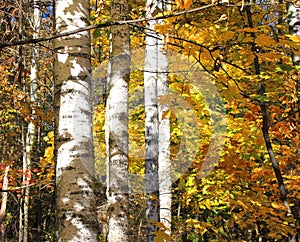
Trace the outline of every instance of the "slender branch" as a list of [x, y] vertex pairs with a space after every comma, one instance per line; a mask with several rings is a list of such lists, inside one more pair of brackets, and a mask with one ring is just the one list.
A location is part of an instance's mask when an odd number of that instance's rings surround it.
[[[108, 27], [120, 25], [125, 25], [129, 24], [140, 23], [154, 20], [160, 20], [179, 16], [198, 12], [207, 9], [217, 6], [230, 7], [240, 7], [243, 5], [237, 4], [209, 4], [207, 5], [192, 9], [178, 12], [149, 18], [144, 18], [131, 20], [117, 21], [111, 22], [113, 21], [109, 21], [105, 23], [95, 25], [91, 25], [87, 27], [83, 28], [79, 28], [75, 30], [66, 32], [59, 34], [41, 38], [37, 38], [22, 40], [13, 40], [9, 42], [0, 42], [0, 49], [7, 47], [17, 46], [29, 44], [34, 44], [42, 42], [48, 41], [59, 38], [64, 37], [86, 31], [95, 29]], [[248, 6], [255, 5], [257, 4], [246, 4], [243, 6]]]
[[[277, 125], [277, 124], [286, 120], [290, 118], [291, 116], [288, 115], [288, 116], [282, 118], [278, 120], [277, 121], [270, 124], [269, 123], [269, 127], [271, 127]], [[296, 110], [296, 112], [295, 110], [293, 114], [295, 114], [300, 113], [300, 110]]]
[[79, 28], [75, 30], [66, 32], [59, 34], [41, 38], [37, 38], [24, 40], [15, 40], [8, 42], [0, 42], [0, 49], [7, 47], [14, 46], [16, 46], [28, 44], [34, 44], [59, 38], [64, 37], [82, 32], [94, 29], [102, 28], [121, 25], [128, 25], [136, 23], [140, 23], [149, 21], [160, 20], [183, 15], [198, 12], [212, 7], [216, 5], [212, 4], [209, 4], [201, 7], [192, 9], [164, 15], [148, 18], [136, 19], [132, 20], [116, 21], [109, 21], [105, 23], [95, 25], [91, 25], [87, 27], [83, 28]]
[[[12, 188], [8, 189], [0, 189], [0, 193], [5, 192], [9, 192], [17, 190], [19, 190], [29, 187], [34, 186], [40, 183], [41, 182], [37, 182], [35, 183], [34, 183], [22, 186]], [[49, 185], [53, 183], [47, 183], [44, 187]]]

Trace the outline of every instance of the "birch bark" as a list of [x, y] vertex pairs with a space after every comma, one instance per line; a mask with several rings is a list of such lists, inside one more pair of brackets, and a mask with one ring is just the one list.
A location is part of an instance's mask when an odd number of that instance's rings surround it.
[[[166, 228], [166, 232], [171, 235], [171, 222], [172, 218], [171, 213], [172, 193], [171, 189], [172, 185], [171, 169], [170, 150], [170, 124], [169, 117], [163, 118], [164, 114], [168, 109], [168, 105], [162, 104], [158, 101], [158, 118], [159, 124], [158, 128], [159, 132], [158, 137], [158, 169], [159, 191], [159, 207], [160, 221]], [[157, 81], [157, 92], [158, 98], [167, 96], [169, 92], [168, 91], [168, 59], [166, 54], [161, 51], [164, 47], [163, 41], [159, 41], [158, 46], [158, 64], [159, 62], [158, 71], [159, 73]]]
[[[128, 88], [130, 69], [130, 36], [129, 27], [125, 25], [123, 26], [115, 26], [111, 27], [111, 55], [109, 64], [108, 95], [106, 109], [106, 128], [107, 166], [107, 190], [109, 225], [107, 238], [109, 242], [124, 242], [128, 241]], [[111, 3], [111, 21], [125, 20], [128, 16], [129, 10], [127, 0], [122, 0], [118, 1], [114, 0]]]
[[[30, 85], [30, 91], [29, 93], [30, 97], [30, 101], [32, 108], [31, 116], [31, 120], [28, 124], [25, 145], [25, 151], [23, 159], [23, 171], [24, 175], [23, 180], [29, 183], [31, 178], [31, 173], [30, 168], [32, 161], [32, 151], [33, 153], [35, 138], [36, 140], [37, 131], [34, 120], [35, 115], [35, 107], [37, 104], [38, 77], [38, 68], [39, 46], [35, 45], [33, 49], [31, 62]], [[30, 198], [30, 188], [26, 186], [23, 206], [23, 225], [22, 242], [28, 242], [28, 214]], [[33, 38], [39, 38], [40, 22], [40, 8], [38, 0], [34, 0], [33, 5]]]
[[[157, 229], [150, 221], [160, 221], [167, 229], [167, 233], [170, 234], [171, 224], [171, 169], [169, 149], [170, 135], [170, 130], [168, 117], [163, 119], [163, 114], [167, 111], [168, 107], [159, 103], [158, 98], [168, 94], [168, 61], [166, 53], [162, 53], [164, 47], [162, 37], [155, 33], [154, 29], [158, 21], [150, 21], [146, 35], [145, 66], [144, 80], [145, 96], [145, 115], [146, 113], [145, 124], [146, 152], [146, 169], [145, 190], [147, 196], [146, 213], [146, 219], [149, 220], [146, 232], [146, 241], [154, 241], [154, 233]], [[164, 12], [167, 6], [165, 1], [159, 1], [147, 0], [146, 5], [146, 18], [151, 18], [156, 10]]]
[[[5, 221], [7, 204], [8, 198], [8, 194], [7, 192], [3, 192], [0, 206], [0, 242], [4, 242], [5, 240], [5, 235], [6, 225]], [[2, 189], [5, 190], [8, 188], [8, 179], [9, 165], [8, 167], [7, 165], [4, 173], [3, 180]]]
[[[158, 121], [157, 98], [157, 56], [157, 39], [151, 36], [156, 36], [154, 29], [156, 21], [148, 21], [148, 28], [146, 31], [146, 42], [145, 57], [144, 78], [145, 114], [145, 138], [146, 146], [145, 169], [145, 182], [146, 204], [146, 218], [147, 222], [146, 235], [146, 242], [154, 242], [154, 233], [158, 228], [150, 221], [159, 221], [159, 200], [158, 167]], [[146, 0], [146, 18], [151, 18], [157, 6], [153, 0]]]
[[[295, 3], [289, 2], [291, 3], [287, 3], [288, 17], [289, 15], [288, 21], [289, 25], [289, 29], [290, 33], [296, 36], [300, 36], [300, 6], [299, 6]], [[293, 55], [293, 61], [295, 65], [300, 65], [300, 56], [296, 55]]]
[[[295, 2], [287, 2], [288, 17], [289, 29], [290, 33], [296, 36], [300, 36], [300, 5]], [[297, 96], [298, 101], [297, 102], [298, 110], [300, 110], [300, 84], [299, 79], [296, 84]], [[300, 65], [300, 56], [298, 55], [293, 54], [293, 61], [294, 65]], [[298, 211], [300, 210], [299, 203], [297, 207], [297, 205], [295, 205], [293, 210], [291, 211], [293, 212], [295, 217], [297, 218], [297, 217], [294, 211]], [[300, 237], [300, 235], [298, 231], [297, 233], [291, 240], [291, 241], [295, 240]], [[299, 225], [300, 221], [300, 219], [299, 218], [297, 222], [296, 220], [296, 225]]]
[[[90, 51], [90, 40], [89, 31], [79, 33], [54, 40], [55, 60], [54, 68], [55, 90], [55, 141], [56, 163], [56, 183], [57, 229], [57, 241], [83, 241], [87, 242], [98, 241], [95, 197], [94, 192], [94, 164], [92, 134], [92, 93], [90, 73], [91, 72]], [[58, 34], [77, 29], [89, 26], [89, 1], [83, 0], [74, 1], [57, 0], [55, 3], [56, 25], [56, 30]]]

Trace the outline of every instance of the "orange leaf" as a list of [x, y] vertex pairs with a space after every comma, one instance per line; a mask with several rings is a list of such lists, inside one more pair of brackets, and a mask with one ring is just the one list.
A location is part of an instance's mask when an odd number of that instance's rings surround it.
[[184, 8], [187, 9], [191, 6], [192, 2], [192, 0], [185, 0], [184, 3]]
[[192, 0], [176, 0], [176, 2], [177, 8], [182, 10], [184, 9], [188, 9], [192, 3]]
[[163, 120], [168, 117], [170, 117], [171, 113], [169, 109], [167, 111], [163, 113], [162, 117], [162, 121]]

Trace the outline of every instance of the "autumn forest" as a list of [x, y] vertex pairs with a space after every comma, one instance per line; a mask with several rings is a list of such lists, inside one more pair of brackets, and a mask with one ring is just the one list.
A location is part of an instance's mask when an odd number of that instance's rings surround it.
[[300, 2], [292, 0], [139, 0], [135, 1], [127, 0], [0, 0], [0, 237], [0, 242], [68, 242], [130, 242], [204, 242], [241, 241], [258, 242], [281, 241], [296, 242], [300, 240]]

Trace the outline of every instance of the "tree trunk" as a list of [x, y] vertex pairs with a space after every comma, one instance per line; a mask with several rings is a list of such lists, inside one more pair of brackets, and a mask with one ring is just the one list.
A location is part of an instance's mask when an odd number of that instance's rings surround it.
[[[300, 6], [297, 6], [296, 3], [288, 2], [287, 4], [288, 16], [289, 30], [291, 34], [298, 36], [300, 36]], [[300, 56], [296, 55], [293, 55], [293, 63], [296, 65], [300, 65]]]
[[[300, 36], [300, 6], [293, 2], [287, 2], [288, 17], [289, 29], [290, 33], [296, 36]], [[300, 223], [298, 211], [300, 211], [300, 200], [299, 200], [295, 202], [294, 201], [294, 206], [292, 211], [295, 218], [297, 219], [296, 224], [296, 228]], [[298, 98], [297, 104], [298, 112], [295, 116], [295, 119], [299, 121], [300, 100], [300, 82], [298, 78], [296, 85], [296, 86], [297, 100]], [[298, 55], [293, 54], [293, 64], [299, 66], [300, 64], [300, 56]], [[298, 231], [296, 236], [299, 240], [300, 235], [299, 234], [299, 229], [296, 231]], [[298, 159], [299, 157], [299, 152], [298, 154]]]
[[[26, 188], [22, 190], [22, 195], [20, 200], [19, 213], [19, 236], [18, 240], [19, 242], [23, 242], [25, 237], [25, 241], [27, 241], [27, 232], [25, 232], [25, 226], [27, 223], [25, 219], [27, 215], [25, 215], [26, 210], [27, 210], [25, 202], [26, 192]], [[22, 121], [22, 138], [23, 150], [22, 171], [23, 173], [22, 178], [22, 182], [26, 182], [27, 178], [26, 177], [27, 166], [26, 149], [26, 139], [25, 128], [25, 123], [26, 122]], [[21, 40], [23, 39], [23, 0], [19, 0], [19, 20], [18, 39]], [[21, 45], [19, 48], [19, 57], [18, 64], [19, 66], [23, 65], [23, 48]], [[22, 87], [24, 88], [24, 94], [26, 91], [26, 87]]]
[[[169, 145], [170, 141], [170, 130], [168, 117], [163, 118], [163, 114], [167, 111], [168, 107], [159, 103], [158, 98], [168, 94], [168, 61], [167, 56], [164, 52], [163, 37], [154, 32], [155, 26], [159, 21], [149, 21], [149, 25], [146, 34], [145, 70], [144, 77], [145, 99], [145, 115], [146, 113], [145, 124], [146, 152], [146, 169], [145, 190], [147, 196], [146, 217], [148, 221], [146, 233], [146, 241], [154, 241], [154, 233], [157, 229], [151, 221], [159, 221], [166, 227], [166, 231], [169, 235], [171, 231], [171, 169]], [[146, 1], [146, 18], [152, 18], [155, 10], [165, 12], [167, 2], [161, 1], [157, 1], [154, 5], [152, 0]]]
[[[145, 138], [146, 146], [145, 169], [145, 182], [146, 204], [146, 220], [147, 224], [146, 231], [146, 242], [153, 242], [155, 238], [154, 233], [157, 229], [154, 223], [159, 221], [159, 192], [158, 169], [158, 118], [157, 95], [157, 84], [158, 44], [155, 37], [156, 33], [154, 31], [156, 21], [148, 21], [148, 28], [146, 32], [145, 67], [144, 68], [144, 85], [145, 107]], [[157, 8], [157, 2], [153, 2], [152, 0], [147, 0], [146, 5], [146, 18], [151, 18], [154, 12]]]
[[[5, 240], [5, 234], [6, 226], [5, 222], [6, 212], [7, 203], [8, 193], [7, 191], [4, 191], [2, 194], [1, 206], [0, 211], [0, 242], [4, 242]], [[10, 167], [8, 166], [6, 166], [3, 178], [2, 189], [3, 190], [7, 190], [8, 188], [8, 172]]]
[[[165, 232], [170, 235], [171, 233], [171, 223], [172, 217], [171, 212], [172, 198], [172, 194], [171, 187], [172, 189], [171, 171], [170, 148], [170, 123], [168, 117], [163, 118], [164, 113], [168, 110], [168, 106], [158, 103], [158, 120], [159, 124], [158, 128], [159, 132], [158, 137], [158, 168], [159, 190], [159, 211], [160, 221], [166, 228]], [[158, 73], [157, 82], [157, 94], [158, 98], [168, 95], [168, 59], [167, 55], [164, 51], [165, 47], [162, 38], [164, 37], [160, 35], [160, 39], [157, 40], [158, 43], [157, 48], [158, 60], [157, 58], [158, 64], [157, 68]], [[160, 4], [162, 12], [166, 11], [168, 6], [165, 4], [170, 4], [170, 1], [165, 1], [161, 0]]]
[[[30, 97], [31, 113], [31, 120], [28, 124], [27, 129], [25, 144], [25, 152], [23, 158], [23, 181], [25, 185], [29, 185], [31, 178], [31, 173], [30, 168], [32, 161], [32, 154], [34, 147], [34, 142], [36, 138], [37, 131], [36, 126], [34, 119], [36, 114], [35, 111], [35, 107], [37, 104], [38, 77], [38, 68], [39, 46], [35, 45], [33, 49], [32, 57], [31, 62], [31, 68], [29, 92]], [[23, 207], [23, 235], [22, 242], [28, 242], [28, 214], [30, 199], [30, 187], [26, 187], [24, 195], [24, 202], [22, 203]], [[33, 34], [33, 38], [39, 38], [40, 20], [40, 15], [39, 2], [38, 0], [34, 0], [33, 5], [33, 27], [34, 25]]]
[[[287, 2], [288, 18], [289, 28], [289, 32], [294, 35], [296, 36], [300, 36], [300, 5], [295, 4], [297, 3]], [[298, 112], [300, 109], [300, 84], [299, 80], [297, 80], [296, 87], [298, 102]], [[300, 64], [300, 56], [295, 54], [293, 54], [293, 64], [299, 66]]]
[[[98, 229], [95, 198], [94, 191], [94, 164], [92, 132], [92, 93], [90, 73], [91, 72], [90, 49], [90, 38], [89, 31], [85, 31], [70, 36], [59, 38], [54, 41], [55, 59], [54, 67], [55, 89], [55, 141], [56, 175], [57, 237], [57, 241], [78, 241], [93, 242], [98, 241]], [[55, 2], [56, 28], [57, 34], [59, 34], [76, 29], [85, 27], [89, 25], [89, 1], [84, 0], [70, 1], [59, 0]]]
[[[280, 193], [280, 197], [283, 203], [287, 210], [287, 215], [292, 217], [292, 212], [288, 200], [288, 196], [287, 198], [288, 193], [282, 176], [280, 168], [275, 156], [269, 134], [269, 125], [267, 107], [265, 101], [266, 96], [265, 91], [266, 87], [265, 84], [259, 84], [258, 87], [259, 103], [262, 115], [262, 131], [267, 151], [274, 171], [278, 185]], [[260, 65], [258, 56], [255, 53], [256, 47], [253, 43], [252, 49], [255, 57], [254, 60], [254, 67], [256, 75], [260, 75], [261, 71], [260, 70]], [[253, 28], [254, 27], [252, 19], [252, 15], [250, 6], [246, 6], [245, 10], [246, 10], [249, 27]], [[293, 234], [289, 241], [292, 242], [296, 242], [296, 238]], [[251, 33], [251, 35], [255, 40], [255, 33]], [[294, 224], [291, 223], [290, 226], [294, 227]]]
[[[106, 109], [106, 128], [107, 166], [107, 192], [108, 206], [109, 225], [107, 238], [109, 242], [124, 242], [128, 241], [128, 88], [130, 69], [130, 62], [129, 27], [125, 25], [123, 26], [115, 26], [111, 27], [111, 56], [109, 64], [108, 95]], [[111, 21], [125, 20], [128, 16], [128, 4], [126, 0], [116, 1], [111, 1]]]

